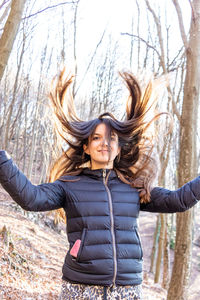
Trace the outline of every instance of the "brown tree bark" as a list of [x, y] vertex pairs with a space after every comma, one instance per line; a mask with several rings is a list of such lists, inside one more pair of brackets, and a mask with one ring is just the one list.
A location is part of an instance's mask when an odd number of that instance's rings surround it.
[[160, 224], [159, 215], [157, 215], [157, 219], [156, 226], [154, 233], [153, 246], [152, 245], [151, 257], [150, 272], [152, 273], [154, 272], [154, 268], [155, 260], [157, 249], [158, 242], [160, 231]]
[[0, 82], [2, 78], [4, 73], [4, 71], [6, 66], [13, 46], [19, 27], [21, 20], [21, 18], [26, 0], [12, 0], [12, 2], [10, 12], [3, 31], [2, 35], [0, 39]]
[[[180, 187], [196, 175], [196, 147], [198, 103], [200, 75], [200, 0], [194, 0], [192, 3], [192, 14], [189, 38], [189, 42], [184, 41], [184, 45], [186, 46], [186, 58], [187, 62], [186, 69], [186, 76], [184, 86], [184, 93], [182, 109], [180, 135], [180, 152], [178, 170], [178, 182]], [[167, 298], [169, 300], [184, 300], [188, 299], [188, 287], [190, 274], [191, 254], [192, 232], [192, 209], [186, 212], [177, 214], [177, 227], [176, 236], [175, 255], [171, 281]], [[178, 1], [173, 0], [175, 6], [177, 10], [178, 15], [180, 14]], [[179, 18], [179, 23], [181, 27], [181, 18]], [[182, 35], [183, 39], [186, 35]]]
[[168, 289], [170, 276], [170, 261], [169, 244], [168, 226], [168, 215], [166, 214], [164, 215], [165, 223], [165, 235], [164, 240], [163, 257], [163, 276], [162, 287], [166, 289]]
[[78, 72], [77, 61], [77, 46], [76, 48], [77, 40], [77, 17], [79, 4], [80, 0], [78, 0], [75, 4], [74, 19], [73, 24], [74, 22], [74, 29], [73, 42], [74, 58], [74, 72], [75, 78], [74, 76], [73, 93], [73, 97], [75, 97], [76, 91], [76, 77]]
[[161, 269], [161, 265], [163, 254], [164, 243], [165, 233], [165, 219], [164, 214], [160, 214], [161, 223], [161, 227], [159, 239], [158, 252], [158, 254], [156, 264], [156, 270], [154, 278], [154, 282], [157, 283], [159, 282], [160, 273]]
[[[18, 84], [19, 80], [20, 72], [22, 65], [23, 58], [24, 54], [25, 42], [26, 42], [24, 37], [21, 51], [19, 58], [19, 62], [17, 67], [17, 71], [15, 79], [14, 86], [13, 90], [11, 103], [10, 103], [7, 115], [5, 128], [5, 132], [4, 147], [6, 149], [8, 148], [10, 140], [12, 134], [10, 136], [10, 130], [12, 132], [11, 127], [10, 129], [11, 122], [14, 106], [14, 104], [16, 100]], [[15, 125], [14, 123], [13, 125]]]

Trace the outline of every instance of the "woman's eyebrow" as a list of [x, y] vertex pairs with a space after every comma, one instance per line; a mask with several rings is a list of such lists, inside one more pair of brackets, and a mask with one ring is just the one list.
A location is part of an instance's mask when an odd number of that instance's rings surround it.
[[[102, 134], [97, 132], [98, 133], [94, 133], [93, 137], [95, 135], [101, 136]], [[117, 135], [114, 131], [113, 133], [112, 131], [111, 136], [117, 136]]]
[[100, 133], [94, 133], [94, 135], [102, 136], [101, 135]]

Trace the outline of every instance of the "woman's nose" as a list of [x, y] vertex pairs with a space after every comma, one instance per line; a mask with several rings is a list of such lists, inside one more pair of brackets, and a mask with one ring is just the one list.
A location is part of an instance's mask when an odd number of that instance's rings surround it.
[[108, 146], [108, 141], [105, 137], [102, 141], [102, 144]]

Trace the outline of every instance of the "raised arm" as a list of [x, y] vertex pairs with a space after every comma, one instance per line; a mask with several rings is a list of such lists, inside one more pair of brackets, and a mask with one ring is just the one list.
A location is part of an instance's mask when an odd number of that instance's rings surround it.
[[9, 193], [13, 200], [17, 202], [20, 206], [26, 210], [33, 211], [46, 211], [56, 209], [63, 207], [63, 203], [65, 195], [62, 185], [61, 181], [56, 181], [53, 183], [49, 183], [37, 185], [33, 185], [27, 178], [18, 168], [13, 162], [9, 155], [4, 151], [0, 151], [0, 182], [4, 189]]
[[174, 191], [171, 191], [167, 189], [157, 187], [152, 190], [151, 195], [151, 200], [149, 203], [140, 205], [141, 210], [146, 211], [152, 212], [167, 213], [183, 212], [187, 210], [196, 204], [200, 199], [200, 177], [198, 177], [193, 180], [187, 183], [180, 188]]

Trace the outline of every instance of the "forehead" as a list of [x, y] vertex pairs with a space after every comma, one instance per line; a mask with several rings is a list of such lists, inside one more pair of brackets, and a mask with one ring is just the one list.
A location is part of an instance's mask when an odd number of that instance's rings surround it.
[[105, 125], [107, 124], [102, 123], [98, 125], [97, 126], [95, 129], [93, 134], [101, 135], [108, 134], [110, 130], [111, 135], [112, 134], [113, 135], [117, 135], [116, 131], [115, 133], [113, 129], [108, 127], [108, 126]]

